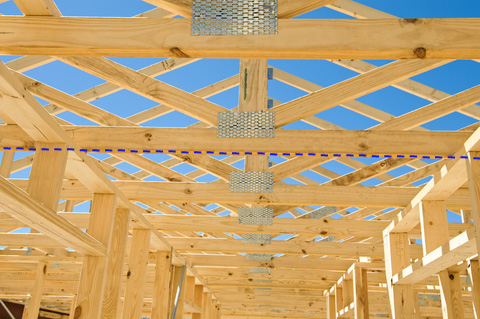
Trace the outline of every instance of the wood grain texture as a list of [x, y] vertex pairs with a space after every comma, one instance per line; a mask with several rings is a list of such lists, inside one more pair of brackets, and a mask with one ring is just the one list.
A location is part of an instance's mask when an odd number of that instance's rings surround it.
[[[147, 149], [158, 149], [159, 144], [166, 150], [207, 151], [239, 151], [291, 153], [314, 153], [365, 154], [369, 155], [394, 154], [436, 155], [449, 156], [454, 155], [471, 134], [471, 132], [463, 132], [371, 131], [345, 130], [341, 131], [321, 130], [276, 130], [275, 138], [261, 139], [238, 139], [233, 143], [227, 139], [217, 139], [215, 130], [202, 128], [169, 128], [147, 127], [103, 127], [81, 126], [62, 126], [68, 135], [82, 148], [112, 148], [115, 152], [118, 148]], [[27, 135], [16, 125], [0, 125], [0, 137], [2, 141], [2, 146], [19, 147], [30, 147], [34, 146], [32, 138]], [[210, 167], [194, 154], [177, 154], [178, 158], [210, 170]], [[316, 158], [318, 162], [311, 162], [313, 157], [302, 161], [306, 168], [312, 166], [316, 163], [320, 163], [321, 158]], [[227, 167], [232, 167], [224, 162], [217, 161]], [[288, 164], [279, 164], [278, 169], [282, 166]]]
[[145, 229], [133, 229], [132, 244], [130, 250], [130, 254], [127, 272], [127, 278], [125, 294], [125, 299], [123, 307], [123, 318], [140, 318], [142, 313], [142, 302], [144, 293], [145, 275], [146, 274], [147, 258], [149, 250], [150, 235], [150, 231]]
[[[208, 43], [201, 37], [190, 37], [190, 19], [77, 18], [69, 17], [0, 17], [0, 27], [5, 31], [0, 37], [0, 53], [21, 55], [94, 56], [144, 56], [220, 58], [252, 58], [367, 59], [475, 59], [480, 56], [479, 45], [479, 35], [480, 23], [478, 19], [414, 19], [410, 20], [398, 19], [362, 20], [345, 19], [333, 20], [299, 20], [295, 19], [279, 21], [279, 34], [271, 36], [225, 37], [213, 37]], [[322, 28], [322, 33], [314, 31]], [[376, 36], [370, 37], [373, 32]]]

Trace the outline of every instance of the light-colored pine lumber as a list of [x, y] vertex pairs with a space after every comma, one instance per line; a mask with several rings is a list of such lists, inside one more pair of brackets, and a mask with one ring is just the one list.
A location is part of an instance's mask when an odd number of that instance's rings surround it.
[[110, 319], [114, 319], [119, 317], [118, 313], [120, 306], [120, 285], [123, 272], [128, 236], [130, 213], [129, 209], [123, 208], [117, 208], [115, 211], [115, 215], [113, 221], [113, 228], [108, 251], [107, 272], [105, 278], [105, 288], [103, 298], [103, 303], [101, 313], [101, 318]]
[[[366, 131], [292, 130], [276, 130], [275, 138], [261, 139], [250, 139], [246, 140], [238, 139], [233, 144], [226, 139], [217, 139], [215, 130], [208, 129], [182, 128], [124, 127], [105, 127], [63, 126], [69, 136], [82, 148], [114, 149], [117, 154], [117, 149], [139, 149], [156, 150], [160, 144], [164, 150], [213, 151], [241, 152], [245, 151], [262, 152], [294, 153], [357, 154], [375, 155], [388, 154], [393, 155], [400, 154], [453, 156], [472, 133], [470, 132], [424, 132], [384, 131], [370, 132]], [[14, 147], [33, 147], [33, 140], [23, 132], [16, 125], [0, 126], [0, 137], [2, 137], [2, 145]], [[307, 168], [313, 166], [306, 158], [303, 164]], [[184, 157], [196, 158], [192, 153]], [[316, 163], [321, 163], [318, 157]], [[311, 144], [312, 139], [317, 142]], [[278, 164], [279, 168], [285, 164]]]
[[168, 252], [164, 252], [160, 251], [156, 253], [155, 281], [154, 286], [153, 304], [152, 307], [152, 319], [162, 319], [166, 317], [168, 311], [169, 289], [169, 284], [171, 265], [171, 254]]
[[[279, 27], [283, 32], [265, 41], [263, 37], [248, 37], [243, 40], [231, 41], [232, 37], [219, 37], [206, 43], [199, 37], [190, 37], [190, 19], [143, 19], [121, 18], [117, 19], [58, 17], [0, 17], [0, 27], [6, 31], [0, 38], [0, 43], [10, 43], [0, 47], [0, 53], [5, 54], [29, 55], [112, 56], [145, 56], [223, 58], [313, 58], [336, 59], [341, 58], [360, 59], [416, 59], [420, 58], [439, 59], [478, 59], [478, 34], [479, 24], [477, 19], [411, 19], [353, 20], [349, 19], [331, 20], [312, 20], [290, 19], [279, 21]], [[39, 33], [32, 34], [27, 31], [35, 28]], [[376, 37], [364, 36], [375, 31]], [[118, 42], [119, 38], [123, 39], [120, 47]], [[96, 32], [92, 34], [93, 24]], [[322, 29], [321, 33], [312, 31]], [[46, 32], [54, 28], [55, 32]], [[135, 33], [131, 30], [142, 30]], [[166, 41], [167, 37], [174, 40]]]
[[122, 316], [126, 319], [131, 318], [140, 318], [142, 313], [142, 303], [144, 292], [145, 278], [150, 239], [150, 231], [146, 229], [134, 229], [132, 236], [132, 243], [130, 251], [129, 261], [127, 271], [127, 278]]

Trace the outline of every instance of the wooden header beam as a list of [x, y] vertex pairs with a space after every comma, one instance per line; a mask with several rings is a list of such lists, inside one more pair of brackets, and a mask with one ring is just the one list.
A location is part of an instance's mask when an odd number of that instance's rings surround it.
[[[113, 185], [127, 198], [132, 201], [154, 201], [177, 202], [212, 203], [253, 204], [288, 205], [352, 206], [365, 207], [405, 207], [418, 192], [418, 188], [384, 187], [345, 186], [295, 185], [276, 184], [273, 193], [256, 194], [252, 193], [230, 193], [228, 183], [177, 183], [130, 181], [112, 181]], [[78, 182], [68, 181], [63, 184], [61, 199], [79, 199], [88, 200], [92, 198], [92, 193]], [[447, 201], [447, 206], [451, 209], [471, 209], [471, 204], [468, 189], [458, 189]], [[10, 181], [21, 188], [26, 188], [27, 180], [21, 180], [11, 179]]]
[[94, 18], [62, 17], [0, 17], [0, 54], [28, 55], [85, 56], [175, 57], [224, 58], [329, 59], [475, 59], [480, 58], [480, 19], [434, 19], [332, 20], [324, 19], [306, 20], [296, 19], [279, 21], [279, 35], [227, 36], [203, 37], [190, 36], [190, 19]]
[[[439, 155], [444, 156], [454, 155], [472, 133], [469, 132], [391, 131], [348, 131], [312, 130], [276, 130], [275, 138], [263, 139], [236, 139], [234, 144], [230, 139], [218, 139], [216, 129], [194, 128], [115, 127], [67, 126], [62, 126], [70, 137], [82, 148], [111, 149], [146, 149], [191, 150], [238, 152], [246, 151], [259, 152], [317, 153], [362, 154], [372, 155], [389, 154]], [[0, 146], [21, 147], [34, 147], [34, 141], [16, 125], [0, 125]]]

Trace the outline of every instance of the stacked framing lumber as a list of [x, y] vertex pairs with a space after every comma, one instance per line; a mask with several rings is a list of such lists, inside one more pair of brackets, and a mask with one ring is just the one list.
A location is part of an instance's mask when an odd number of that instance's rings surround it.
[[[234, 36], [203, 38], [190, 36], [191, 0], [144, 0], [158, 7], [133, 18], [63, 17], [53, 0], [13, 0], [25, 16], [0, 16], [0, 54], [24, 56], [0, 65], [0, 147], [3, 151], [0, 166], [0, 275], [0, 299], [24, 307], [23, 318], [136, 318], [174, 319], [347, 318], [480, 318], [480, 268], [477, 256], [480, 245], [480, 129], [477, 123], [457, 131], [428, 131], [422, 125], [456, 112], [480, 121], [480, 85], [452, 95], [409, 79], [459, 59], [480, 60], [480, 18], [402, 19], [350, 0], [279, 0], [279, 34], [266, 37]], [[269, 67], [274, 79], [308, 93], [303, 97], [284, 103], [273, 100], [277, 133], [273, 139], [223, 140], [216, 137], [217, 113], [228, 110], [207, 98], [239, 86], [238, 111], [267, 111]], [[189, 94], [156, 78], [160, 75], [207, 58], [239, 58], [240, 73]], [[325, 88], [267, 64], [269, 59], [326, 59], [359, 74]], [[71, 96], [23, 73], [59, 60], [108, 82]], [[427, 100], [432, 103], [397, 117], [355, 99], [390, 86]], [[155, 107], [125, 118], [89, 103], [124, 89], [159, 103]], [[230, 193], [229, 176], [244, 159], [243, 171], [274, 172], [274, 193]], [[363, 131], [350, 131], [314, 115], [339, 105], [380, 123]], [[273, 207], [274, 225], [242, 225], [236, 219], [238, 206]], [[141, 124], [174, 111], [180, 112], [200, 121], [188, 128], [145, 127]], [[104, 57], [160, 57], [168, 59], [136, 71]], [[244, 233], [294, 235], [291, 239], [273, 241], [271, 245], [242, 244], [237, 235]], [[292, 18], [324, 6], [356, 18], [333, 20]], [[184, 150], [190, 154], [171, 153], [169, 159], [159, 163], [142, 154], [114, 151], [120, 149], [151, 150], [160, 145], [167, 150]], [[427, 163], [418, 158], [385, 158], [368, 165], [355, 158], [362, 155], [413, 154], [419, 156], [441, 156], [445, 159]], [[290, 153], [281, 164], [269, 163], [268, 156], [231, 155], [244, 151]], [[68, 111], [96, 124], [92, 126], [74, 125], [57, 116]], [[314, 206], [337, 206], [338, 215], [313, 218]], [[352, 172], [340, 175], [321, 165], [332, 161], [349, 166]], [[265, 253], [274, 255], [271, 261], [247, 261], [244, 253]], [[114, 149], [109, 156], [101, 161], [81, 150]], [[282, 128], [299, 120], [312, 126], [312, 130], [288, 130]], [[361, 59], [395, 59], [380, 68]], [[308, 153], [347, 154], [351, 157], [292, 156]], [[16, 159], [16, 148], [37, 148], [32, 154]], [[183, 175], [174, 169], [184, 162], [196, 169]], [[463, 223], [450, 223], [446, 211], [461, 215]], [[221, 159], [192, 151], [208, 151], [230, 154]], [[12, 174], [30, 168], [29, 179], [11, 178]], [[405, 166], [411, 171], [395, 178], [390, 171]], [[376, 177], [382, 183], [371, 188], [359, 184]], [[131, 174], [116, 166], [125, 163], [140, 169]], [[322, 184], [304, 174], [313, 172], [329, 180]], [[81, 213], [74, 207], [90, 202], [90, 210]], [[215, 182], [199, 183], [198, 177], [215, 176]], [[252, 273], [248, 268], [268, 268], [270, 272]], [[334, 235], [335, 241], [316, 240]], [[428, 182], [417, 187], [416, 182], [428, 178]], [[147, 181], [150, 176], [164, 181]], [[43, 106], [36, 97], [50, 103]], [[281, 218], [288, 212], [292, 218]]]

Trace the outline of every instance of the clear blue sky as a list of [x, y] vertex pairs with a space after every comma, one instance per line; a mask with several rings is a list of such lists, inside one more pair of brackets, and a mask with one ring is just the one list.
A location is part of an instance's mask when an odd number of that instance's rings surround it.
[[[416, 1], [412, 0], [362, 0], [358, 2], [403, 18], [415, 18], [480, 17], [480, 1], [476, 0], [453, 1], [439, 0]], [[238, 74], [239, 60], [230, 59], [205, 59], [158, 77], [161, 80], [187, 91], [191, 92], [231, 76]], [[415, 80], [451, 94], [454, 94], [480, 84], [480, 62], [460, 61], [453, 62], [421, 75], [414, 77]], [[74, 16], [132, 17], [155, 7], [140, 0], [87, 0], [81, 1], [57, 0], [55, 1], [64, 16]], [[270, 60], [271, 65], [323, 86], [329, 86], [354, 76], [356, 73], [324, 60]], [[25, 73], [27, 75], [53, 86], [70, 94], [79, 92], [104, 82], [100, 79], [59, 62], [54, 62]], [[391, 87], [389, 87], [357, 99], [396, 116], [401, 115], [430, 103], [425, 100]], [[97, 100], [91, 103], [123, 117], [129, 116], [154, 106], [156, 103], [125, 90]], [[348, 130], [363, 130], [377, 124], [374, 120], [340, 107], [336, 107], [316, 115]], [[457, 112], [441, 119], [425, 124], [424, 127], [431, 130], [458, 130], [477, 121]], [[148, 126], [177, 127], [185, 127], [198, 121], [177, 112], [173, 112], [142, 125]], [[286, 102], [304, 95], [304, 92], [274, 80], [269, 82], [269, 95], [279, 101]], [[234, 88], [208, 99], [227, 108], [236, 107], [238, 98], [238, 89]], [[327, 8], [322, 8], [299, 17], [313, 19], [350, 19], [350, 17]], [[158, 58], [110, 58], [135, 70], [162, 60]], [[13, 0], [0, 4], [0, 13], [6, 15], [21, 15]], [[77, 125], [96, 125], [66, 111], [61, 117]], [[331, 162], [323, 166], [339, 174], [349, 173], [352, 169], [336, 162]], [[319, 182], [327, 181], [323, 176], [307, 171], [303, 174]], [[285, 128], [316, 129], [307, 124], [299, 122]], [[127, 164], [118, 166], [131, 174], [139, 170]], [[183, 173], [194, 170], [186, 164], [174, 168]], [[395, 177], [412, 169], [404, 167], [391, 172]], [[28, 176], [28, 169], [11, 175], [22, 178]], [[369, 186], [376, 185], [380, 180], [372, 179], [362, 184]], [[197, 180], [201, 182], [214, 180], [214, 176], [206, 176]], [[0, 56], [1, 60], [5, 62], [15, 58], [11, 56]], [[374, 64], [381, 65], [391, 61], [368, 61]], [[150, 157], [160, 161], [167, 157]], [[28, 154], [18, 153], [17, 159]], [[366, 159], [364, 163], [373, 163], [372, 159]], [[299, 183], [289, 178], [288, 183]], [[271, 158], [275, 162], [280, 162], [279, 158]], [[241, 167], [244, 163], [238, 163], [234, 166]], [[108, 155], [97, 155], [102, 159]]]

